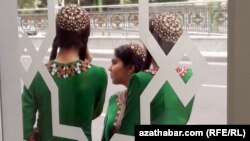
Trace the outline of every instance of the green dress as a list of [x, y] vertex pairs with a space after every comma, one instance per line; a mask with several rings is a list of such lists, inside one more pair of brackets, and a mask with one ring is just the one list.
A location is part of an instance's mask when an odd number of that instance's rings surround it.
[[[194, 100], [194, 96], [190, 101], [186, 107], [182, 103], [172, 88], [170, 84], [166, 81], [153, 100], [150, 105], [151, 107], [151, 124], [180, 124], [184, 125], [188, 122], [192, 109], [193, 102]], [[121, 124], [120, 131], [121, 134], [130, 135], [134, 136], [134, 126], [140, 123], [140, 96], [154, 75], [158, 70], [147, 70], [133, 75], [130, 82], [128, 89], [125, 113]], [[192, 70], [182, 67], [178, 67], [177, 70], [185, 84], [192, 75]]]
[[120, 125], [124, 114], [126, 101], [126, 95], [125, 91], [121, 91], [123, 92], [119, 92], [113, 95], [109, 98], [109, 102], [108, 107], [104, 121], [104, 127], [102, 137], [102, 141], [109, 141], [113, 135], [115, 133], [119, 132]]
[[[89, 141], [91, 141], [91, 126], [92, 120], [99, 116], [102, 111], [105, 98], [107, 83], [107, 76], [106, 72], [104, 68], [92, 65], [89, 65], [88, 69], [85, 72], [84, 62], [80, 60], [66, 64], [63, 64], [53, 61], [46, 65], [55, 82], [58, 87], [59, 103], [59, 116], [60, 124], [79, 127], [82, 129]], [[36, 117], [36, 111], [38, 111], [38, 128], [39, 132], [38, 141], [73, 141], [72, 139], [68, 139], [56, 137], [52, 136], [52, 123], [51, 100], [51, 96], [50, 91], [47, 86], [40, 73], [38, 72], [32, 82], [29, 88], [24, 87], [24, 90], [22, 94], [23, 116], [24, 139], [28, 139], [32, 133]]]

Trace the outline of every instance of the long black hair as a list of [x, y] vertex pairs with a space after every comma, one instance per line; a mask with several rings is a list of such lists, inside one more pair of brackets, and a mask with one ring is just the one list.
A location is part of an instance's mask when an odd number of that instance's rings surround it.
[[74, 48], [79, 49], [79, 58], [82, 60], [84, 60], [86, 56], [87, 46], [88, 40], [90, 33], [90, 24], [88, 24], [84, 30], [76, 31], [68, 31], [61, 28], [57, 25], [56, 26], [56, 35], [53, 41], [52, 45], [52, 49], [50, 57], [50, 60], [54, 60], [56, 58], [57, 54], [58, 47], [66, 49]]
[[146, 49], [146, 54], [145, 61], [143, 66], [143, 70], [146, 70], [150, 68], [152, 61], [152, 57], [149, 51], [147, 50]]
[[117, 48], [115, 48], [114, 52], [115, 56], [121, 60], [123, 62], [124, 66], [134, 65], [133, 66], [135, 67], [135, 71], [134, 72], [136, 73], [142, 70], [143, 70], [144, 63], [144, 59], [139, 55], [136, 54], [130, 46], [129, 44], [125, 44], [127, 45], [122, 45]]

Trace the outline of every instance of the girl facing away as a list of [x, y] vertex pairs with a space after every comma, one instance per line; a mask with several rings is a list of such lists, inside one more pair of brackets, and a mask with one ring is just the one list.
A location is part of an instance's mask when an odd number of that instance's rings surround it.
[[[49, 63], [46, 66], [58, 88], [59, 106], [59, 118], [60, 124], [79, 127], [83, 130], [83, 134], [85, 134], [89, 141], [92, 141], [91, 130], [92, 120], [98, 117], [102, 111], [105, 98], [107, 83], [107, 75], [104, 68], [90, 64], [88, 60], [90, 57], [87, 46], [88, 40], [90, 33], [90, 20], [85, 10], [79, 6], [70, 4], [62, 7], [57, 14], [56, 19], [56, 35], [54, 39]], [[23, 120], [24, 132], [24, 139], [28, 140], [31, 136], [36, 118], [36, 113], [38, 110], [38, 120], [37, 124], [39, 132], [38, 137], [38, 141], [74, 141], [71, 139], [56, 137], [52, 135], [52, 121], [51, 100], [51, 93], [42, 77], [38, 71], [29, 88], [24, 87], [24, 90], [22, 94]]]

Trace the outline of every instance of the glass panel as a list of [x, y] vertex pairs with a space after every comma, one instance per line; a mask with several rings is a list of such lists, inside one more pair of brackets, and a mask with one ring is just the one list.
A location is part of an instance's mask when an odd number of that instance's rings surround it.
[[[68, 3], [80, 3], [89, 12], [91, 27], [90, 36], [88, 44], [90, 53], [93, 57], [92, 64], [103, 67], [108, 74], [111, 60], [114, 56], [114, 49], [122, 45], [133, 42], [145, 45], [153, 56], [160, 68], [158, 74], [164, 74], [164, 78], [159, 75], [155, 75], [150, 83], [145, 93], [153, 92], [157, 93], [164, 83], [169, 83], [171, 87], [176, 93], [180, 93], [179, 98], [186, 100], [186, 105], [195, 94], [193, 107], [190, 119], [188, 124], [226, 124], [226, 120], [227, 78], [227, 36], [227, 1], [213, 2], [173, 2], [173, 3], [157, 1], [150, 1], [149, 10], [149, 18], [163, 11], [176, 14], [181, 21], [184, 29], [184, 33], [169, 54], [159, 55], [163, 48], [156, 48], [162, 44], [146, 43], [149, 41], [155, 42], [149, 31], [143, 36], [139, 28], [148, 30], [147, 25], [148, 21], [139, 20], [139, 7], [141, 8], [146, 5], [136, 5], [137, 1], [104, 1], [75, 1], [70, 2], [68, 1], [60, 1], [56, 2], [56, 9]], [[54, 9], [47, 9], [47, 2], [43, 1], [36, 1], [32, 3], [21, 3], [18, 0], [18, 22], [20, 57], [20, 61], [22, 73], [23, 84], [29, 86], [37, 71], [41, 71], [48, 87], [51, 93], [57, 94], [57, 88], [44, 66], [49, 60], [49, 56], [51, 52], [52, 39], [54, 38], [53, 28], [48, 31], [50, 24], [48, 16], [49, 11]], [[126, 89], [124, 85], [116, 85], [112, 84], [112, 80], [108, 75], [108, 83], [103, 111], [101, 115], [93, 121], [92, 128], [92, 134], [93, 140], [100, 140], [102, 136], [104, 121], [110, 97], [119, 91]], [[180, 79], [186, 71], [178, 66], [183, 66], [192, 69], [192, 74], [189, 80], [185, 81]], [[65, 134], [55, 133], [64, 136], [72, 136], [72, 132], [66, 133], [68, 127], [61, 130], [56, 128], [54, 129]], [[185, 92], [190, 94], [188, 98], [184, 97], [181, 93], [185, 94]], [[148, 106], [151, 101], [147, 98], [145, 104]], [[52, 112], [53, 116], [58, 117], [57, 112]], [[207, 69], [202, 65], [207, 62], [208, 64]], [[100, 6], [85, 6], [96, 4]], [[201, 73], [203, 70], [207, 73], [204, 75]], [[194, 82], [198, 82], [197, 85], [193, 86]], [[54, 99], [57, 103], [58, 96]], [[205, 80], [199, 76], [205, 76]], [[112, 5], [103, 5], [101, 4], [114, 4]], [[55, 127], [59, 127], [58, 123]], [[51, 105], [58, 105], [56, 103]]]
[[[165, 12], [169, 12], [174, 14], [178, 16], [182, 23], [184, 30], [192, 41], [192, 43], [202, 56], [208, 63], [208, 68], [204, 71], [206, 71], [205, 78], [202, 82], [200, 87], [197, 88], [196, 97], [194, 104], [193, 111], [190, 119], [188, 124], [226, 124], [227, 122], [226, 118], [227, 112], [226, 108], [227, 90], [227, 22], [227, 1], [200, 1], [198, 2], [168, 3], [155, 4], [150, 7], [150, 13], [151, 17], [160, 13]], [[182, 66], [190, 68], [195, 67], [199, 72], [201, 71], [194, 66], [194, 61], [197, 61], [198, 58], [192, 60], [189, 58], [195, 56], [191, 51], [190, 54], [186, 53], [183, 54], [177, 66]], [[196, 76], [196, 71], [193, 71], [193, 76]], [[185, 48], [189, 48], [187, 43]], [[214, 94], [215, 96], [210, 97], [211, 94]], [[181, 89], [180, 85], [177, 89]], [[213, 115], [221, 115], [217, 117]], [[213, 101], [212, 105], [209, 104]], [[171, 48], [170, 55], [172, 51]]]

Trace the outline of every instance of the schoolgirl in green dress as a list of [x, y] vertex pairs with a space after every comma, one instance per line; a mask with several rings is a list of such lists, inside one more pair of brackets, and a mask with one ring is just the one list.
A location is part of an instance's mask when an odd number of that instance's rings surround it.
[[[166, 81], [159, 91], [156, 96], [150, 104], [151, 118], [151, 124], [180, 124], [184, 125], [188, 122], [192, 109], [194, 98], [192, 99], [186, 107], [184, 106], [169, 83]], [[143, 71], [137, 73], [132, 76], [128, 87], [127, 94], [126, 108], [125, 110], [123, 119], [119, 130], [121, 134], [130, 135], [134, 136], [134, 131], [135, 125], [140, 124], [140, 96], [150, 81], [154, 76], [157, 72], [159, 67], [156, 63], [151, 57], [148, 52], [146, 63], [149, 64], [151, 63], [151, 68], [147, 70]], [[175, 15], [168, 13], [164, 13], [154, 17], [150, 21], [150, 30], [156, 40], [166, 55], [169, 53], [174, 44], [182, 34], [182, 28], [181, 24], [179, 20]], [[176, 70], [179, 75], [186, 84], [188, 80], [192, 75], [192, 70], [185, 67], [179, 66]]]
[[[90, 64], [87, 60], [90, 59], [87, 48], [88, 39], [90, 32], [90, 21], [86, 11], [77, 5], [67, 5], [58, 11], [56, 18], [56, 35], [53, 42], [52, 53], [51, 51], [50, 62], [46, 66], [48, 69], [58, 88], [59, 102], [59, 115], [60, 124], [79, 127], [82, 128], [83, 132], [90, 141], [92, 140], [91, 135], [91, 126], [92, 120], [98, 117], [102, 111], [105, 97], [107, 84], [107, 75], [104, 68]], [[52, 121], [51, 100], [51, 93], [40, 73], [38, 71], [29, 88], [24, 87], [22, 95], [23, 115], [24, 139], [28, 140], [31, 136], [36, 118], [36, 113], [38, 110], [38, 128], [39, 132], [38, 141], [74, 141], [71, 139], [56, 137], [52, 135]], [[57, 54], [58, 47], [60, 52]]]
[[[138, 44], [134, 43], [130, 43], [130, 44], [123, 45], [115, 49], [114, 55], [112, 59], [112, 63], [110, 67], [109, 66], [110, 75], [113, 84], [121, 84], [125, 86], [126, 87], [128, 87], [130, 79], [132, 74], [137, 72], [143, 69], [144, 62], [145, 56], [145, 51], [143, 47], [142, 47]], [[102, 141], [109, 141], [113, 135], [115, 133], [119, 133], [120, 124], [123, 117], [124, 111], [126, 107], [126, 99], [127, 97], [126, 90], [125, 90], [118, 92], [110, 97], [108, 106], [105, 118], [104, 125], [103, 133], [102, 137]]]

